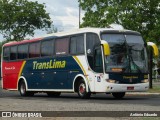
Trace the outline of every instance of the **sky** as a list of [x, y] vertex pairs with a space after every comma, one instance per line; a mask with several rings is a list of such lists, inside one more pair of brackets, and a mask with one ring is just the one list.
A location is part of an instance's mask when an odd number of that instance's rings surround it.
[[[50, 16], [52, 21], [53, 21], [54, 26], [59, 30], [57, 31], [65, 31], [73, 29], [75, 29], [79, 28], [79, 5], [78, 0], [27, 0], [30, 1], [38, 1], [38, 3], [45, 3], [46, 7], [47, 14], [48, 12]], [[37, 30], [35, 32], [34, 38], [37, 37], [45, 36], [46, 34], [46, 32], [45, 31]], [[0, 40], [4, 39], [3, 38], [1, 34], [0, 36]], [[83, 12], [82, 11], [81, 16], [83, 16]], [[30, 38], [32, 38], [31, 36]]]

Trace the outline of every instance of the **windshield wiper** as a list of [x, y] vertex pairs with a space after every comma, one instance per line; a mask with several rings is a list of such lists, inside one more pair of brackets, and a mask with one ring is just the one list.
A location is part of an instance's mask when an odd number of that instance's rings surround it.
[[[128, 55], [129, 59], [130, 69], [132, 72], [131, 63], [132, 62], [135, 67], [137, 68], [138, 72], [142, 73], [141, 68], [137, 65], [133, 59], [132, 55], [130, 54], [132, 50], [133, 51], [143, 51], [141, 50], [134, 50], [132, 47], [134, 46], [129, 46], [126, 42], [126, 44], [128, 48], [127, 51], [128, 49]], [[130, 61], [130, 60], [131, 60], [131, 61]]]
[[[131, 61], [133, 64], [134, 65], [135, 65], [138, 71], [138, 72], [142, 73], [141, 68], [136, 64], [131, 55], [130, 54]], [[131, 70], [132, 72], [132, 69]]]

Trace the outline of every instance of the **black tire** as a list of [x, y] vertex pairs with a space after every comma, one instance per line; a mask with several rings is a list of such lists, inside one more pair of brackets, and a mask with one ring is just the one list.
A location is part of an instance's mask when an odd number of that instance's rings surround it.
[[24, 81], [21, 81], [19, 87], [19, 91], [21, 96], [33, 96], [34, 94], [34, 92], [27, 92], [26, 89], [26, 85]]
[[50, 97], [59, 97], [61, 94], [61, 92], [47, 92], [47, 95]]
[[117, 99], [121, 99], [125, 96], [125, 92], [115, 92], [117, 93], [112, 93], [113, 97]]
[[77, 92], [78, 92], [79, 97], [83, 99], [90, 98], [91, 94], [91, 93], [86, 91], [86, 85], [84, 81], [82, 80], [80, 80], [78, 84]]

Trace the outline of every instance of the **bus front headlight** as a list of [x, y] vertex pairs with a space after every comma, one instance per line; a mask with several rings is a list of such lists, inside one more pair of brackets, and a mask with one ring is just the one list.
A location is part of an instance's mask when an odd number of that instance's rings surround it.
[[110, 79], [105, 80], [110, 83], [117, 83], [118, 81]]
[[147, 79], [145, 79], [140, 81], [143, 83], [146, 83], [150, 81]]

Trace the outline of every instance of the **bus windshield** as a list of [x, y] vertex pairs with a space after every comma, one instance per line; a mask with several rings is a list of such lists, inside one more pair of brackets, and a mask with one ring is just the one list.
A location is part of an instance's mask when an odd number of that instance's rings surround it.
[[102, 39], [107, 41], [109, 43], [111, 51], [111, 55], [106, 57], [105, 64], [106, 72], [115, 72], [132, 73], [146, 73], [148, 72], [148, 68], [147, 55], [145, 45], [143, 40], [141, 36], [140, 35], [124, 34], [105, 34], [105, 33], [101, 35]]

